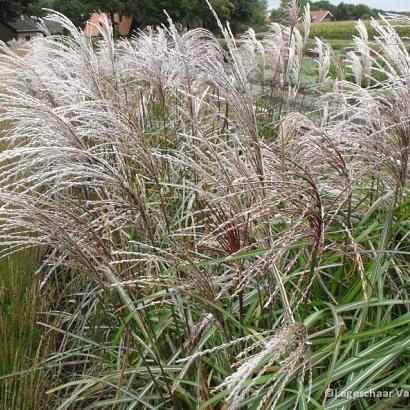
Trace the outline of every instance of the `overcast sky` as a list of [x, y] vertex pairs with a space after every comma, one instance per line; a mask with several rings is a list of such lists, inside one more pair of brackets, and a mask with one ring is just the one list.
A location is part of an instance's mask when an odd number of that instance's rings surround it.
[[[373, 8], [383, 9], [387, 10], [406, 11], [410, 11], [410, 0], [343, 0], [344, 3], [361, 4], [365, 4]], [[276, 8], [280, 4], [280, 0], [268, 0], [269, 9]], [[330, 0], [330, 2], [337, 5], [342, 1], [340, 0]]]

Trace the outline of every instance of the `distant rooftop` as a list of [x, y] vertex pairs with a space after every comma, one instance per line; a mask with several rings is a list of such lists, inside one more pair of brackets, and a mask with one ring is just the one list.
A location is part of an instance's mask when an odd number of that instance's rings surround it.
[[317, 11], [311, 11], [311, 18], [312, 22], [320, 22], [326, 18], [327, 17], [333, 17], [333, 16], [330, 11], [326, 10], [319, 10]]
[[42, 20], [43, 24], [47, 27], [48, 30], [52, 33], [52, 32], [61, 31], [63, 28], [61, 23], [50, 19], [45, 18], [43, 19]]
[[42, 32], [42, 30], [37, 26], [37, 22], [33, 19], [30, 18], [26, 19], [19, 19], [8, 21], [6, 24], [16, 32]]

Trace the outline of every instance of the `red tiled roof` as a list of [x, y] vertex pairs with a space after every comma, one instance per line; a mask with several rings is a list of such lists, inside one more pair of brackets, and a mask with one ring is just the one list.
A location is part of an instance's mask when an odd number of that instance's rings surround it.
[[[95, 12], [90, 15], [90, 17], [85, 26], [84, 30], [84, 34], [89, 37], [99, 37], [100, 33], [98, 28], [103, 18], [106, 17], [110, 25], [112, 25], [111, 17], [107, 13]], [[118, 14], [114, 14], [114, 23], [118, 25], [118, 33], [123, 36], [129, 35], [131, 28], [133, 17], [131, 16], [121, 16]]]
[[312, 22], [320, 22], [327, 17], [333, 17], [333, 16], [330, 11], [326, 10], [320, 10], [316, 11], [311, 11], [311, 18]]

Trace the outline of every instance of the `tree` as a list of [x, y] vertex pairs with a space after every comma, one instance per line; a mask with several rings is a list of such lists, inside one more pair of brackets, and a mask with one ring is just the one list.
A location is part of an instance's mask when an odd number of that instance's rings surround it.
[[[144, 27], [148, 25], [154, 25], [165, 23], [167, 18], [163, 11], [166, 10], [174, 21], [180, 23], [187, 28], [203, 27], [213, 31], [218, 31], [216, 19], [212, 13], [204, 0], [143, 0], [141, 5], [135, 15], [136, 24], [140, 27]], [[266, 0], [209, 0], [212, 6], [222, 22], [229, 21], [232, 29], [234, 33], [238, 33], [251, 26], [258, 28], [265, 23], [266, 15]]]
[[260, 31], [261, 29], [266, 27], [267, 11], [267, 0], [258, 0], [255, 5], [252, 19], [251, 23], [252, 27], [254, 27], [256, 31]]
[[[186, 19], [184, 24], [187, 28], [196, 27], [203, 27], [210, 30], [214, 32], [218, 31], [217, 23], [215, 18], [208, 6], [205, 2], [200, 0], [196, 0], [196, 2], [190, 2], [194, 6], [190, 10], [189, 18]], [[232, 22], [232, 15], [235, 8], [234, 3], [236, 2], [229, 0], [214, 0], [210, 2], [215, 11], [222, 22], [225, 23], [228, 21]]]
[[0, 20], [5, 21], [18, 17], [19, 15], [26, 14], [30, 7], [34, 5], [38, 0], [0, 0]]
[[[134, 16], [134, 28], [143, 28], [149, 25], [159, 25], [167, 22], [166, 11], [174, 21], [189, 29], [203, 27], [215, 32], [218, 28], [215, 17], [204, 0], [85, 0], [53, 0], [55, 9], [66, 15], [78, 26], [83, 25], [92, 11], [99, 10], [110, 15], [112, 22], [115, 14]], [[267, 5], [266, 0], [209, 0], [212, 6], [223, 23], [229, 20], [233, 33], [238, 33], [251, 26], [258, 30], [266, 24], [266, 11]]]
[[[294, 0], [281, 0], [279, 8], [282, 9], [287, 9], [292, 4]], [[297, 5], [301, 8], [303, 8], [308, 2], [308, 0], [296, 0]]]
[[352, 16], [350, 12], [349, 7], [348, 5], [342, 2], [336, 7], [334, 14], [334, 16], [336, 20], [347, 20], [352, 19]]
[[109, 16], [113, 26], [114, 32], [115, 34], [117, 31], [117, 26], [116, 21], [114, 17], [117, 14], [121, 16], [133, 15], [137, 13], [141, 6], [142, 1], [130, 0], [88, 0], [88, 6], [91, 11], [97, 10], [105, 13]]
[[272, 22], [279, 22], [281, 18], [281, 13], [280, 9], [272, 9], [270, 17]]
[[[174, 21], [179, 23], [188, 28], [203, 27], [209, 28], [215, 30], [217, 27], [215, 19], [204, 0], [158, 0], [154, 1], [150, 0], [91, 0], [91, 9], [98, 10], [108, 13], [112, 16], [116, 13], [123, 15], [134, 15], [134, 24], [135, 28], [142, 28], [151, 25], [159, 25], [167, 22], [167, 18], [164, 9]], [[225, 21], [229, 18], [234, 7], [231, 0], [210, 0], [211, 3], [221, 20]]]
[[362, 4], [359, 4], [354, 7], [354, 11], [353, 16], [356, 19], [368, 19], [371, 17], [376, 17], [377, 13], [372, 9], [366, 5]]
[[89, 6], [95, 10], [99, 10], [106, 13], [110, 14], [112, 16], [117, 13], [121, 15], [130, 15], [137, 12], [141, 6], [143, 2], [134, 0], [88, 0]]
[[[215, 20], [204, 0], [159, 0], [155, 1], [147, 0], [143, 0], [141, 6], [135, 16], [137, 22], [139, 27], [144, 27], [148, 25], [156, 25], [166, 23], [167, 17], [163, 10], [165, 10], [173, 20], [188, 28], [203, 27], [210, 23], [214, 29], [217, 26]], [[230, 0], [214, 0], [210, 2], [222, 20], [230, 16], [233, 6]]]
[[235, 7], [230, 20], [231, 26], [234, 33], [242, 32], [250, 26], [252, 26], [258, 29], [266, 23], [266, 16], [267, 2], [264, 0], [237, 0], [235, 3]]
[[336, 6], [330, 3], [329, 1], [325, 0], [321, 0], [319, 1], [312, 2], [310, 3], [311, 9], [312, 11], [325, 10], [327, 10], [331, 12], [333, 16], [335, 14]]
[[61, 13], [65, 15], [78, 27], [83, 27], [85, 23], [88, 19], [90, 14], [93, 10], [92, 6], [81, 0], [69, 0], [71, 1], [63, 0], [54, 0], [53, 8]]
[[49, 13], [43, 9], [54, 9], [54, 4], [55, 0], [37, 0], [29, 4], [27, 11], [27, 14], [31, 16], [37, 16], [42, 17]]
[[[273, 21], [278, 21], [286, 19], [289, 13], [289, 10], [294, 0], [281, 0], [281, 2], [279, 8], [275, 10], [272, 10], [271, 17]], [[298, 15], [301, 16], [305, 13], [304, 12], [306, 6], [309, 1], [307, 0], [300, 0], [295, 3], [298, 7]]]

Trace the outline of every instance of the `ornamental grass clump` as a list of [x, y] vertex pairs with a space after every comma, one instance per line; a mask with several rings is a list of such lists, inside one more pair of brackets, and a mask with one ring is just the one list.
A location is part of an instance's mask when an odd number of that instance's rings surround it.
[[[167, 26], [146, 29], [129, 38], [114, 41], [107, 21], [102, 21], [100, 39], [95, 45], [64, 16], [53, 12], [49, 18], [62, 24], [70, 35], [35, 38], [27, 45], [28, 55], [19, 58], [2, 43], [0, 103], [1, 142], [0, 165], [0, 257], [9, 258], [24, 251], [40, 251], [41, 259], [32, 267], [39, 280], [38, 292], [49, 299], [37, 322], [41, 329], [54, 334], [57, 347], [35, 364], [52, 375], [47, 397], [53, 408], [190, 409], [244, 408], [259, 409], [325, 408], [406, 408], [406, 398], [398, 393], [409, 386], [409, 228], [408, 169], [410, 142], [409, 56], [394, 28], [397, 21], [392, 16], [372, 23], [379, 52], [372, 51], [363, 23], [358, 22], [359, 36], [342, 67], [325, 41], [317, 39], [317, 84], [307, 89], [301, 81], [310, 24], [309, 7], [305, 11], [303, 36], [299, 33], [296, 2], [292, 2], [286, 26], [275, 22], [261, 41], [251, 29], [237, 42], [228, 26], [219, 25], [228, 49], [224, 50], [213, 34], [201, 28], [181, 33], [170, 19]], [[394, 395], [377, 402], [370, 396], [350, 397], [346, 391], [395, 390]], [[330, 387], [342, 393], [331, 398], [324, 394]], [[4, 374], [1, 381], [16, 375]]]

